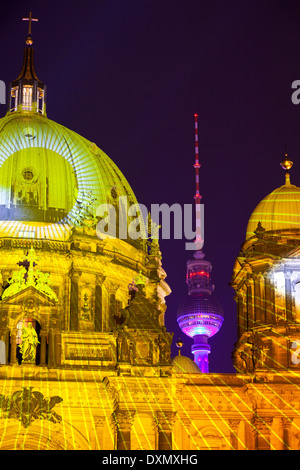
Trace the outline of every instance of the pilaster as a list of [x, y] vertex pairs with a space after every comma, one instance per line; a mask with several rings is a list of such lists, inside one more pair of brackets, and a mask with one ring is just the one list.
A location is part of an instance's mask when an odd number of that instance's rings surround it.
[[268, 272], [264, 274], [265, 297], [265, 322], [266, 324], [270, 324], [274, 323], [275, 313], [275, 290], [274, 285], [270, 276]]
[[106, 420], [105, 416], [94, 416], [93, 419], [94, 419], [95, 435], [94, 434], [91, 436], [91, 440], [92, 448], [96, 450], [103, 450], [104, 448], [104, 427]]
[[254, 416], [251, 421], [253, 431], [254, 435], [255, 445], [255, 450], [271, 450], [271, 429], [273, 421], [273, 418], [269, 417], [263, 417]]
[[290, 418], [284, 417], [281, 419], [283, 431], [283, 450], [291, 450], [291, 430], [293, 418]]
[[164, 450], [162, 451], [172, 450], [172, 438], [174, 423], [175, 423], [176, 413], [175, 411], [158, 411], [154, 417], [155, 422], [158, 434], [158, 450]]
[[291, 272], [287, 271], [286, 273], [285, 271], [285, 299], [286, 317], [287, 321], [292, 321], [293, 319], [293, 312], [292, 293], [291, 276]]
[[230, 429], [230, 442], [232, 450], [238, 450], [238, 432], [241, 419], [229, 419], [228, 422]]
[[96, 276], [95, 297], [95, 316], [94, 321], [95, 331], [99, 331], [97, 332], [103, 331], [103, 312], [102, 310], [103, 306], [103, 302], [102, 287], [104, 282], [106, 278], [104, 275], [98, 275]]
[[254, 326], [254, 311], [253, 290], [253, 281], [249, 275], [246, 281], [246, 296], [247, 316], [247, 330], [252, 329]]
[[253, 275], [253, 282], [254, 304], [254, 322], [255, 326], [262, 326], [264, 323], [264, 315], [263, 302], [261, 286], [261, 278], [262, 278], [261, 274], [255, 273]]
[[115, 426], [117, 438], [116, 447], [117, 450], [131, 450], [131, 429], [134, 421], [135, 411], [123, 410], [118, 410], [113, 413], [113, 418]]
[[79, 296], [78, 294], [79, 290], [78, 285], [81, 274], [81, 272], [77, 271], [72, 268], [69, 274], [71, 282], [70, 299], [70, 330], [73, 331], [78, 331], [79, 327]]
[[41, 342], [40, 357], [40, 366], [42, 366], [42, 367], [46, 365], [46, 356], [47, 338], [47, 332], [42, 330], [41, 330], [40, 334], [41, 338]]

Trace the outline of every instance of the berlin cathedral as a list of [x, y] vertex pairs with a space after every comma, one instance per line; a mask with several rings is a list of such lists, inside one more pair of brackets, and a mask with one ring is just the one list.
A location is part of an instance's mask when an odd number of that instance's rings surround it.
[[[210, 281], [211, 266], [198, 251], [188, 265], [189, 297], [178, 309], [178, 322], [183, 332], [194, 339], [194, 360], [181, 354], [178, 340], [178, 356], [171, 356], [172, 333], [165, 328], [166, 297], [172, 292], [166, 281], [157, 237], [129, 237], [127, 229], [133, 218], [119, 209], [119, 197], [126, 197], [129, 205], [138, 204], [132, 188], [114, 162], [95, 144], [48, 118], [46, 112], [46, 85], [36, 76], [30, 16], [23, 65], [17, 78], [11, 82], [7, 114], [0, 120], [0, 386], [0, 450], [188, 450], [292, 450], [300, 448], [300, 355], [300, 188], [293, 184], [292, 163], [286, 155], [283, 161], [283, 184], [259, 202], [249, 220], [245, 240], [235, 260], [231, 283], [236, 299], [238, 338], [232, 356], [236, 373], [210, 373], [206, 364], [209, 349], [208, 338], [222, 327], [222, 308], [212, 292]], [[117, 236], [106, 236], [99, 228], [99, 205], [116, 208]]]

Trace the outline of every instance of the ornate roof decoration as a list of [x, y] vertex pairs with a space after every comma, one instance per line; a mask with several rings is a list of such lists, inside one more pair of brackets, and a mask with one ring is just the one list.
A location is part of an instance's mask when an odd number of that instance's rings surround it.
[[29, 287], [33, 287], [44, 294], [52, 300], [58, 302], [57, 296], [48, 283], [49, 273], [44, 273], [34, 268], [38, 265], [36, 262], [38, 259], [32, 246], [26, 253], [24, 259], [18, 263], [22, 268], [18, 271], [14, 271], [10, 280], [9, 281], [9, 285], [4, 291], [2, 295], [2, 300], [5, 300], [10, 297], [20, 292]]

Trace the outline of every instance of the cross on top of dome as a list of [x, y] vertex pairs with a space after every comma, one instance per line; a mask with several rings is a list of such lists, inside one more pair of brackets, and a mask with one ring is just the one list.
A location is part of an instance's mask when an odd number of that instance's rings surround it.
[[29, 12], [29, 14], [28, 18], [22, 18], [23, 21], [28, 21], [28, 36], [26, 42], [27, 45], [32, 45], [33, 41], [32, 40], [31, 34], [32, 30], [32, 21], [38, 22], [37, 21], [39, 20], [36, 18], [32, 18], [32, 12]]

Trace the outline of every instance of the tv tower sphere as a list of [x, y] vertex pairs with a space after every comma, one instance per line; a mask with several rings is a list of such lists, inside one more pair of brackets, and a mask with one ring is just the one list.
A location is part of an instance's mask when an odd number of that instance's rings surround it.
[[[212, 266], [210, 262], [203, 259], [195, 259], [187, 262], [187, 274], [188, 294], [187, 298], [182, 301], [178, 309], [177, 316], [177, 321], [180, 328], [184, 334], [194, 339], [194, 343], [191, 350], [194, 355], [194, 361], [199, 367], [202, 372], [209, 372], [208, 354], [210, 353], [211, 349], [208, 343], [208, 339], [216, 334], [221, 328], [223, 321], [223, 308], [213, 293], [214, 287], [211, 281], [211, 276]], [[200, 254], [204, 256], [202, 252], [196, 252], [195, 256]]]

